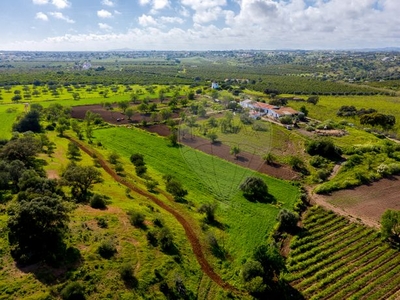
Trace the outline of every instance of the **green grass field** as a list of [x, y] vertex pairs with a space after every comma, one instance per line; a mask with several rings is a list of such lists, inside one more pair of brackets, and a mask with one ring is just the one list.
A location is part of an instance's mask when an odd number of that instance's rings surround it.
[[291, 242], [291, 248], [287, 262], [288, 273], [286, 277], [296, 289], [302, 292], [306, 299], [388, 299], [396, 296], [400, 289], [400, 253], [381, 240], [377, 231], [351, 222], [344, 218], [314, 206], [308, 213], [304, 221], [304, 233], [295, 237]]
[[[375, 96], [321, 96], [317, 105], [314, 105], [303, 102], [299, 102], [289, 101], [289, 106], [290, 106], [297, 110], [304, 105], [309, 111], [309, 117], [323, 121], [328, 119], [337, 120], [335, 121], [345, 120], [349, 123], [353, 123], [356, 125], [360, 125], [358, 117], [350, 117], [346, 118], [337, 116], [336, 114], [340, 107], [344, 105], [350, 106], [353, 105], [358, 109], [365, 108], [365, 109], [372, 108], [381, 113], [395, 115], [397, 122], [392, 131], [393, 133], [400, 134], [400, 97], [396, 97], [377, 95]], [[361, 128], [369, 126], [361, 126]]]
[[[80, 262], [66, 269], [62, 268], [53, 269], [30, 267], [30, 269], [18, 268], [10, 255], [7, 237], [7, 214], [0, 214], [0, 299], [54, 299], [68, 282], [78, 282], [84, 285], [87, 299], [163, 299], [164, 295], [160, 290], [161, 283], [174, 287], [176, 278], [181, 278], [188, 292], [189, 298], [193, 299], [194, 295], [207, 299], [226, 299], [226, 293], [202, 273], [181, 225], [173, 216], [158, 207], [146, 198], [132, 193], [128, 195], [125, 188], [100, 168], [105, 182], [94, 186], [93, 191], [109, 196], [108, 208], [104, 210], [93, 209], [87, 205], [79, 205], [70, 213], [69, 233], [66, 241], [68, 245], [78, 249], [81, 256]], [[47, 161], [46, 170], [59, 175], [69, 162], [66, 156], [68, 141], [52, 132], [48, 137], [57, 144], [56, 152], [50, 157], [41, 153], [40, 158]], [[151, 246], [145, 235], [150, 231], [160, 230], [153, 222], [157, 217], [164, 225], [170, 229], [177, 252], [164, 254], [158, 247]], [[120, 275], [121, 267], [130, 263], [139, 286], [133, 287], [126, 286]], [[111, 259], [103, 259], [96, 250], [102, 242], [110, 240], [116, 246], [117, 252]], [[146, 228], [137, 228], [131, 225], [126, 213], [131, 210], [145, 214]], [[93, 165], [93, 158], [81, 151], [81, 157], [77, 163], [84, 165]], [[109, 225], [104, 229], [97, 224], [100, 218]], [[133, 172], [133, 165], [126, 165], [125, 169], [126, 173]], [[0, 202], [0, 209], [5, 210], [5, 204]]]
[[[235, 264], [239, 263], [238, 259], [245, 257], [259, 244], [263, 242], [276, 222], [275, 218], [280, 208], [269, 204], [255, 203], [249, 202], [243, 198], [238, 190], [240, 184], [248, 175], [254, 175], [254, 172], [186, 147], [179, 148], [171, 147], [166, 139], [154, 135], [135, 128], [109, 128], [95, 131], [96, 140], [101, 142], [109, 151], [116, 151], [121, 155], [127, 158], [132, 154], [138, 152], [143, 154], [146, 162], [159, 178], [164, 174], [171, 174], [177, 177], [189, 191], [187, 200], [197, 206], [205, 202], [217, 201], [219, 205], [216, 215], [217, 220], [223, 224], [226, 229], [224, 235], [224, 243], [229, 252], [235, 259]], [[267, 183], [271, 194], [275, 197], [282, 207], [291, 209], [298, 195], [298, 189], [289, 183], [266, 176], [262, 176]]]

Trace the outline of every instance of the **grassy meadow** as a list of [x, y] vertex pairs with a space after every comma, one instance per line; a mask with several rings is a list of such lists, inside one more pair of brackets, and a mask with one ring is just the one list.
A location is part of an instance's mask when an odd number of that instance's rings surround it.
[[[309, 112], [309, 117], [319, 120], [327, 120], [329, 119], [337, 121], [345, 120], [349, 123], [352, 123], [356, 125], [360, 125], [358, 117], [338, 117], [336, 114], [340, 107], [345, 105], [348, 106], [355, 106], [357, 110], [363, 108], [367, 109], [372, 108], [381, 113], [394, 115], [396, 118], [396, 125], [389, 131], [399, 136], [400, 132], [400, 97], [392, 96], [375, 95], [373, 96], [320, 96], [317, 105], [313, 105], [308, 103], [289, 101], [289, 106], [290, 106], [297, 110], [304, 105]], [[369, 126], [361, 125], [361, 128]]]
[[[160, 186], [163, 186], [162, 175], [171, 174], [181, 181], [189, 193], [187, 199], [192, 206], [197, 207], [203, 203], [217, 201], [218, 205], [216, 216], [217, 220], [222, 223], [225, 230], [216, 233], [222, 236], [227, 250], [235, 259], [232, 263], [237, 264], [239, 259], [244, 258], [259, 244], [263, 242], [272, 228], [276, 223], [276, 216], [280, 207], [291, 209], [298, 196], [298, 189], [289, 183], [284, 181], [261, 175], [268, 184], [269, 192], [277, 199], [277, 205], [258, 203], [252, 203], [244, 199], [238, 189], [241, 182], [249, 175], [254, 175], [254, 171], [245, 169], [190, 148], [182, 147], [171, 147], [166, 139], [157, 136], [135, 128], [109, 128], [95, 131], [96, 141], [100, 141], [108, 151], [115, 151], [127, 159], [133, 153], [142, 153], [150, 171], [155, 172], [154, 177], [158, 179]], [[194, 208], [187, 207], [193, 213]]]
[[[0, 214], [0, 250], [1, 254], [0, 283], [0, 299], [54, 299], [68, 282], [78, 282], [84, 285], [88, 299], [157, 299], [165, 297], [160, 290], [161, 285], [174, 286], [177, 279], [182, 280], [191, 300], [196, 294], [205, 299], [226, 299], [226, 293], [202, 273], [182, 227], [175, 218], [143, 196], [127, 192], [125, 187], [118, 183], [99, 167], [105, 182], [94, 185], [93, 191], [109, 197], [107, 210], [94, 209], [87, 205], [77, 205], [70, 215], [69, 232], [66, 245], [79, 250], [81, 258], [76, 265], [61, 269], [43, 268], [36, 266], [28, 268], [18, 268], [9, 254], [6, 229], [7, 214]], [[47, 162], [45, 170], [53, 176], [59, 176], [70, 160], [66, 158], [68, 139], [58, 137], [54, 132], [49, 134], [49, 138], [57, 144], [56, 151], [51, 156], [41, 155], [40, 158]], [[175, 251], [164, 252], [149, 243], [146, 236], [148, 232], [155, 232], [160, 229], [154, 224], [156, 219], [161, 221], [171, 232]], [[117, 253], [109, 259], [102, 258], [98, 252], [98, 247], [105, 242], [110, 242], [116, 247]], [[134, 286], [126, 285], [120, 275], [121, 269], [127, 265], [132, 268], [137, 282]], [[141, 212], [145, 217], [144, 227], [132, 227], [127, 214], [128, 211]], [[93, 158], [82, 152], [76, 163], [83, 165], [94, 165]], [[132, 165], [126, 165], [125, 173], [134, 173]]]

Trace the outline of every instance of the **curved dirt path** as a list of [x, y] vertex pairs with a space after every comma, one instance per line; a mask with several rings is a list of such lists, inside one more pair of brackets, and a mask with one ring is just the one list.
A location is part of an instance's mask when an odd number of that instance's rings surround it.
[[[90, 156], [96, 155], [100, 165], [114, 180], [122, 184], [137, 193], [151, 200], [156, 204], [174, 216], [177, 221], [182, 225], [197, 260], [203, 272], [213, 281], [224, 289], [232, 291], [240, 295], [242, 292], [223, 280], [214, 270], [206, 259], [199, 240], [189, 222], [178, 212], [152, 194], [133, 185], [132, 183], [128, 182], [116, 174], [116, 173], [100, 155], [83, 144], [73, 138], [66, 136], [66, 138], [73, 142], [82, 150]], [[173, 200], [171, 196], [163, 193], [170, 201]]]

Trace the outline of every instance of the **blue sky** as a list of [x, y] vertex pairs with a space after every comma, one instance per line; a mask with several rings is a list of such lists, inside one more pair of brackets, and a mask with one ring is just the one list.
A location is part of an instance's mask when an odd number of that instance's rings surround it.
[[0, 50], [45, 50], [49, 51], [86, 50], [109, 50], [123, 48], [138, 50], [220, 50], [243, 49], [342, 49], [388, 47], [400, 47], [400, 0], [0, 0], [0, 26], [2, 30]]

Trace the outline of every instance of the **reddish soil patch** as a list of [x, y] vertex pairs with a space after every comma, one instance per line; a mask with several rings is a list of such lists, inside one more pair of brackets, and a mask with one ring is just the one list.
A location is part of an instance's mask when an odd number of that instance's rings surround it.
[[[209, 140], [199, 137], [180, 139], [181, 143], [193, 148], [197, 149], [208, 154], [213, 155], [247, 168], [278, 178], [286, 180], [294, 180], [299, 179], [299, 175], [290, 168], [290, 167], [278, 164], [271, 165], [265, 164], [260, 157], [246, 152], [241, 152], [236, 159], [230, 154], [230, 147], [220, 143], [211, 144]], [[84, 119], [86, 112], [89, 110], [100, 115], [104, 121], [113, 124], [119, 125], [138, 124], [144, 120], [147, 122], [151, 122], [150, 114], [134, 114], [130, 120], [128, 120], [123, 113], [117, 110], [106, 110], [102, 105], [88, 105], [84, 106], [80, 106], [72, 107], [71, 116], [78, 119]], [[170, 133], [169, 127], [164, 124], [157, 124], [144, 127], [145, 130], [151, 132], [156, 133], [161, 136], [168, 136]], [[178, 118], [179, 116], [178, 112], [175, 112], [172, 116], [172, 118]]]
[[[130, 120], [120, 111], [116, 108], [112, 110], [107, 110], [101, 105], [86, 105], [84, 106], [76, 106], [72, 107], [71, 112], [71, 117], [79, 119], [84, 119], [87, 111], [91, 111], [91, 112], [99, 114], [105, 122], [117, 125], [139, 124], [143, 121], [152, 122], [150, 113], [142, 114], [136, 113], [132, 116]], [[171, 117], [175, 118], [179, 117], [179, 112], [174, 112]]]
[[47, 170], [47, 177], [50, 179], [60, 179], [60, 177], [56, 170]]
[[371, 226], [378, 227], [381, 216], [387, 209], [400, 210], [400, 177], [392, 177], [394, 178], [380, 180], [369, 185], [365, 185], [354, 188], [335, 192], [328, 196], [322, 195], [313, 195], [313, 199], [316, 203], [333, 210], [343, 215], [349, 216], [350, 215], [357, 219], [359, 219], [365, 224]]

